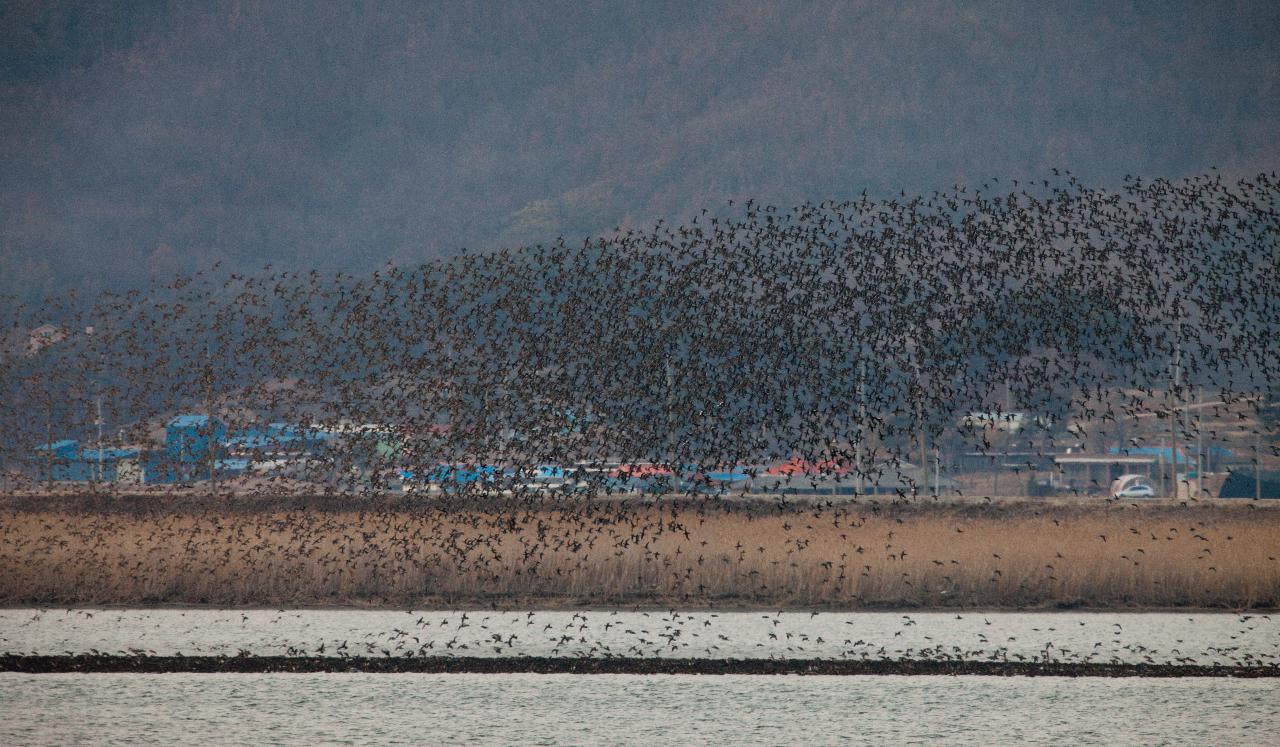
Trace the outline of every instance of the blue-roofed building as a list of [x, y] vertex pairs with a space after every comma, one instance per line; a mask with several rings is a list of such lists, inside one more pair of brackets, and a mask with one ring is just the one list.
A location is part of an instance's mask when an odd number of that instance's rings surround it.
[[64, 439], [47, 444], [39, 445], [35, 450], [38, 455], [47, 456], [47, 452], [52, 451], [55, 458], [73, 458], [79, 450], [79, 446], [78, 441], [71, 439]]
[[332, 438], [329, 433], [313, 428], [305, 428], [285, 423], [270, 423], [263, 427], [253, 427], [242, 430], [224, 440], [227, 454], [258, 460], [288, 456], [315, 455], [322, 451]]
[[284, 467], [296, 467], [306, 470], [305, 464], [312, 458], [322, 455], [331, 439], [331, 434], [318, 429], [277, 422], [261, 426], [254, 426], [240, 430], [224, 440], [219, 455], [227, 468], [218, 470], [219, 474], [232, 475], [241, 474], [263, 468], [276, 471]]
[[179, 414], [166, 424], [165, 449], [148, 453], [144, 465], [146, 484], [185, 484], [207, 479], [210, 475], [210, 457], [217, 459], [221, 454], [220, 445], [226, 437], [226, 426], [219, 420], [204, 414]]
[[[1171, 464], [1173, 453], [1172, 447], [1164, 446], [1162, 447], [1111, 447], [1107, 453], [1138, 457], [1151, 457], [1163, 464]], [[1185, 449], [1179, 446], [1176, 456], [1178, 465], [1195, 465], [1195, 455], [1187, 453]]]
[[1251, 499], [1255, 497], [1267, 499], [1280, 499], [1280, 471], [1256, 471], [1252, 469], [1232, 470], [1220, 490], [1219, 497], [1224, 498], [1244, 498]]
[[223, 442], [229, 453], [255, 452], [265, 451], [275, 445], [275, 440], [263, 433], [250, 431], [234, 436], [229, 437]]
[[[1111, 454], [1133, 457], [1150, 457], [1160, 464], [1168, 465], [1171, 461], [1171, 447], [1112, 447], [1107, 451]], [[1235, 454], [1229, 449], [1215, 445], [1209, 445], [1200, 452], [1206, 472], [1217, 472], [1222, 466], [1235, 460]], [[1179, 447], [1177, 455], [1177, 466], [1193, 472], [1196, 467], [1196, 454], [1194, 449], [1184, 445]]]
[[166, 440], [165, 455], [170, 462], [195, 463], [206, 460], [211, 446], [218, 444], [226, 437], [226, 427], [220, 420], [201, 414], [183, 414], [172, 419], [166, 426]]
[[216, 460], [214, 464], [214, 468], [220, 477], [230, 477], [244, 474], [249, 471], [252, 465], [251, 460], [243, 458], [230, 458]]
[[463, 465], [439, 464], [419, 470], [410, 469], [400, 470], [400, 476], [406, 482], [426, 486], [433, 486], [447, 490], [458, 489], [471, 484], [494, 484], [501, 478], [507, 476], [506, 471], [495, 465]]
[[302, 437], [304, 429], [294, 424], [282, 422], [273, 422], [267, 424], [265, 428], [266, 435], [273, 437], [293, 439]]
[[103, 462], [123, 459], [138, 458], [140, 450], [132, 447], [126, 448], [104, 448], [100, 450], [92, 449], [85, 449], [80, 452], [81, 458], [90, 461], [97, 461], [100, 456]]
[[79, 455], [79, 461], [83, 462], [84, 470], [89, 473], [91, 479], [106, 482], [141, 482], [140, 450], [136, 448], [104, 448], [100, 450], [94, 449], [83, 449]]
[[209, 479], [209, 462], [171, 460], [166, 450], [154, 450], [146, 453], [143, 465], [145, 483], [149, 485], [160, 484], [188, 484]]
[[83, 469], [85, 465], [79, 459], [79, 442], [73, 439], [64, 439], [36, 447], [33, 455], [34, 471], [39, 481], [89, 481], [93, 476]]
[[[38, 479], [42, 481], [51, 480], [61, 482], [94, 482], [141, 481], [140, 451], [135, 448], [125, 448], [81, 449], [77, 441], [68, 439], [37, 447], [34, 460]], [[50, 460], [50, 450], [54, 456]]]
[[735, 465], [730, 467], [724, 467], [704, 472], [691, 485], [700, 489], [715, 491], [735, 490], [748, 487], [755, 476], [763, 472], [764, 468]]

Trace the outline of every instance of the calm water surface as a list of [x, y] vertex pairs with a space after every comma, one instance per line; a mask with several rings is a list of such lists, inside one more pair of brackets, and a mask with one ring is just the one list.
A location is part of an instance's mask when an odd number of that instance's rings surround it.
[[658, 745], [725, 744], [1109, 744], [1274, 745], [1280, 737], [1280, 691], [1266, 680], [919, 677], [322, 674], [318, 675], [0, 675], [0, 743], [18, 745], [115, 744], [123, 745], [392, 744], [635, 744]]
[[[876, 676], [872, 677], [396, 674], [28, 675], [0, 673], [0, 745], [122, 744], [672, 744], [1280, 744], [1280, 687], [1275, 680], [943, 677]], [[575, 656], [1040, 659], [1091, 661], [1280, 664], [1280, 625], [1268, 615], [1160, 613], [830, 613], [569, 611], [565, 612], [468, 611], [0, 609], [0, 652], [54, 654], [71, 652], [221, 654]]]

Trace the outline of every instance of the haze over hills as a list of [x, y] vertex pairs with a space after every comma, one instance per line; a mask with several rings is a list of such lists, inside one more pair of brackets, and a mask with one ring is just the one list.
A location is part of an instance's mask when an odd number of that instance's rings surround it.
[[1171, 9], [1107, 5], [1105, 13], [1015, 3], [771, 4], [731, 2], [669, 3], [442, 5], [388, 2], [366, 7], [217, 1], [199, 7], [155, 0], [144, 3], [15, 2], [0, 12], [0, 291], [31, 300], [75, 286], [120, 288], [212, 264], [365, 270], [387, 261], [407, 263], [456, 251], [575, 237], [682, 216], [748, 196], [782, 205], [869, 193], [883, 195], [1044, 176], [1059, 166], [1097, 184], [1119, 183], [1126, 174], [1177, 177], [1217, 167], [1230, 176], [1270, 171], [1279, 164], [1280, 7], [1273, 3], [1181, 4]]

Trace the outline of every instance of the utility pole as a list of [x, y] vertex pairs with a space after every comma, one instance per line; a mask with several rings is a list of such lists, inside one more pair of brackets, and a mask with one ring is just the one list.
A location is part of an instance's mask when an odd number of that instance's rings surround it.
[[855, 448], [856, 495], [860, 496], [864, 489], [862, 445], [866, 435], [866, 399], [865, 395], [866, 365], [865, 354], [860, 353], [859, 394], [859, 422], [858, 437]]
[[939, 447], [935, 445], [935, 465], [933, 489], [933, 496], [935, 499], [939, 497], [940, 473], [941, 452]]
[[1179, 398], [1179, 389], [1178, 384], [1180, 360], [1180, 340], [1175, 342], [1175, 354], [1172, 364], [1172, 375], [1170, 391], [1170, 488], [1171, 497], [1176, 499], [1178, 488], [1178, 475], [1177, 470], [1178, 462], [1177, 409]]
[[1255, 456], [1255, 500], [1261, 500], [1261, 469], [1262, 465], [1261, 458], [1261, 424], [1259, 419], [1258, 427], [1255, 431], [1255, 442], [1254, 446]]
[[1163, 455], [1162, 451], [1157, 456], [1157, 473], [1159, 478], [1160, 492], [1165, 497], [1169, 498], [1165, 480], [1165, 472]]
[[216, 444], [214, 422], [214, 407], [212, 391], [212, 368], [209, 342], [206, 331], [206, 341], [204, 378], [207, 415], [206, 454], [209, 462], [208, 471], [211, 496], [217, 494], [216, 459]]
[[101, 386], [99, 383], [99, 391], [96, 398], [97, 451], [97, 482], [101, 483], [103, 480], [103, 468], [104, 464], [103, 449], [103, 427]]
[[46, 448], [46, 464], [47, 470], [46, 479], [47, 489], [52, 493], [53, 487], [53, 466], [52, 413], [52, 399], [46, 383], [46, 429], [47, 433]]
[[675, 477], [676, 469], [675, 412], [674, 407], [674, 372], [672, 358], [673, 350], [665, 360], [666, 396], [667, 424], [668, 457], [670, 464], [673, 478]]
[[919, 444], [919, 464], [924, 491], [928, 492], [928, 469], [926, 451], [926, 441], [922, 399], [923, 385], [921, 379], [918, 361], [916, 367], [916, 378], [917, 388], [916, 392], [917, 402], [916, 410], [918, 421], [917, 426], [919, 430], [918, 434]]
[[[928, 471], [926, 438], [922, 429], [919, 439], [920, 466], [921, 472], [921, 477], [925, 493], [927, 493], [929, 488]], [[923, 422], [921, 426], [923, 430]]]
[[1203, 497], [1204, 486], [1203, 481], [1203, 476], [1204, 466], [1202, 432], [1203, 404], [1204, 397], [1203, 390], [1203, 385], [1198, 386], [1197, 409], [1197, 428], [1196, 432], [1197, 444], [1196, 448], [1197, 458], [1197, 497]]
[[[97, 428], [97, 440], [96, 449], [97, 455], [94, 479], [95, 486], [99, 486], [103, 481], [104, 463], [103, 450], [102, 383], [102, 375], [103, 359], [101, 351], [98, 356], [99, 364], [95, 372], [95, 387], [96, 391], [95, 404], [95, 424]], [[95, 332], [95, 327], [91, 325], [85, 328], [85, 336], [91, 338]]]
[[[1183, 404], [1182, 411], [1182, 436], [1190, 440], [1190, 401], [1189, 392], [1182, 392], [1180, 398]], [[1187, 483], [1188, 494], [1190, 494], [1192, 489], [1192, 484], [1188, 478]], [[1197, 448], [1196, 474], [1199, 475], [1198, 460], [1198, 445]], [[1191, 445], [1188, 444], [1188, 450]], [[1198, 495], [1194, 496], [1198, 499]]]
[[[1007, 377], [1004, 382], [1005, 388], [1005, 396], [1004, 409], [994, 421], [994, 435], [998, 437], [1000, 432], [1000, 425], [1002, 421], [1011, 427], [1010, 414], [1012, 410], [1011, 386]], [[999, 494], [999, 479], [1004, 457], [997, 448], [994, 477], [993, 494]], [[1004, 442], [1004, 450], [1008, 449], [1007, 439], [1000, 439]]]

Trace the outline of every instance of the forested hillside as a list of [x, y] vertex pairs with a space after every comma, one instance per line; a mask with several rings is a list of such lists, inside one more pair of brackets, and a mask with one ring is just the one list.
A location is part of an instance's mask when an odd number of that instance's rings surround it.
[[1217, 167], [1230, 175], [1272, 170], [1280, 160], [1280, 66], [1277, 51], [1280, 6], [1270, 3], [1185, 3], [1173, 9], [1107, 7], [1107, 13], [1036, 9], [1024, 3], [697, 3], [419, 3], [81, 2], [18, 0], [0, 8], [0, 291], [29, 300], [76, 285], [91, 290], [132, 285], [220, 261], [234, 267], [368, 268], [456, 251], [579, 236], [679, 217], [743, 196], [783, 204], [870, 193], [884, 195], [1046, 175], [1059, 166], [1100, 184], [1119, 183], [1126, 173], [1176, 177]]

